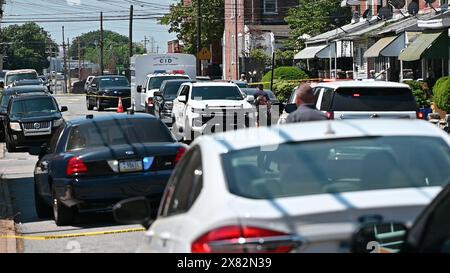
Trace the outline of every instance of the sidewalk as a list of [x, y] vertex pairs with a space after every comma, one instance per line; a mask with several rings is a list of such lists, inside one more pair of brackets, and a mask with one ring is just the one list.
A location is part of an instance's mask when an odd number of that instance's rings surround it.
[[[9, 192], [8, 186], [6, 181], [1, 179], [3, 174], [0, 171], [0, 253], [17, 253], [16, 240], [13, 238], [1, 238], [7, 236], [15, 236], [15, 227], [13, 217], [13, 207], [11, 202], [11, 198]], [[4, 158], [4, 144], [0, 142], [0, 159]]]

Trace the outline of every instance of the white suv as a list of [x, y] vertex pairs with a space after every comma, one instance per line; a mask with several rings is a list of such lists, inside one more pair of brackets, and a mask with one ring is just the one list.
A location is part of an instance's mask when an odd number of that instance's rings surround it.
[[183, 139], [186, 141], [193, 140], [195, 135], [226, 131], [229, 129], [238, 129], [252, 126], [254, 124], [255, 110], [249, 102], [254, 100], [254, 96], [249, 96], [245, 97], [237, 85], [232, 83], [204, 82], [206, 83], [185, 83], [181, 85], [177, 97], [174, 101], [172, 114], [173, 126], [172, 130], [177, 139]]
[[143, 85], [137, 87], [137, 93], [140, 93], [141, 99], [141, 107], [143, 107], [145, 112], [152, 114], [154, 114], [154, 92], [159, 90], [163, 82], [167, 80], [184, 79], [190, 79], [189, 75], [181, 74], [150, 74], [146, 76]]
[[[409, 85], [391, 82], [367, 80], [357, 81], [341, 81], [322, 83], [317, 84], [314, 88], [314, 93], [317, 99], [316, 108], [326, 114], [329, 119], [366, 119], [370, 118], [395, 119], [423, 119], [423, 114], [419, 111], [419, 107], [411, 90]], [[296, 110], [295, 102], [290, 101], [286, 106], [285, 111], [290, 113]], [[279, 124], [284, 122], [280, 119]], [[295, 98], [295, 94], [291, 96]]]

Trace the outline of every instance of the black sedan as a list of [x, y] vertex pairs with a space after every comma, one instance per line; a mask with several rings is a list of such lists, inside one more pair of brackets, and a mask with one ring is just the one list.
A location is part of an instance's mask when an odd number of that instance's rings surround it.
[[114, 114], [106, 116], [96, 117], [91, 116], [67, 122], [63, 128], [54, 136], [48, 147], [44, 146], [29, 153], [40, 156], [35, 168], [35, 194], [36, 210], [39, 217], [46, 218], [53, 215], [57, 225], [68, 225], [73, 222], [74, 216], [77, 212], [97, 211], [109, 211], [116, 202], [130, 197], [145, 196], [157, 208], [166, 185], [174, 167], [183, 155], [186, 149], [184, 145], [176, 142], [169, 130], [161, 121], [153, 116], [142, 114], [129, 114], [125, 115]]
[[96, 106], [98, 111], [102, 111], [107, 108], [117, 108], [119, 99], [121, 96], [124, 109], [125, 108], [129, 108], [131, 105], [131, 88], [127, 78], [123, 76], [99, 76], [94, 78], [87, 92], [86, 105], [88, 110], [93, 110]]
[[154, 93], [154, 106], [155, 116], [161, 119], [164, 123], [168, 124], [172, 124], [172, 113], [173, 101], [177, 96], [180, 87], [183, 83], [190, 82], [195, 82], [189, 79], [178, 79], [176, 80], [168, 80], [164, 81], [159, 90]]

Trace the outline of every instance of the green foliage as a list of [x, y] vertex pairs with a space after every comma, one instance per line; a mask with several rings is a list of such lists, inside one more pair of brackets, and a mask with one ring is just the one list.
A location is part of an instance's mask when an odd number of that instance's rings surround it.
[[288, 100], [290, 98], [292, 91], [293, 93], [294, 88], [298, 86], [298, 83], [290, 82], [289, 82], [285, 80], [280, 80], [275, 83], [274, 84], [274, 92], [280, 102], [284, 102]]
[[250, 52], [249, 57], [254, 59], [258, 61], [259, 63], [263, 65], [267, 65], [267, 66], [271, 64], [271, 56], [268, 55], [264, 49], [258, 49], [260, 48], [256, 49], [255, 49]]
[[[275, 69], [274, 72], [274, 82], [281, 80], [297, 80], [308, 79], [308, 75], [302, 70], [296, 67], [288, 66], [286, 67], [280, 67]], [[264, 76], [262, 80], [264, 82], [268, 82], [263, 87], [267, 89], [270, 88], [270, 82], [272, 78], [271, 71], [268, 71]]]
[[276, 66], [281, 66], [292, 65], [295, 53], [293, 50], [285, 50], [279, 49], [276, 51], [275, 58]]
[[443, 77], [438, 80], [435, 85], [433, 90], [434, 96], [434, 101], [437, 106], [442, 110], [448, 112], [446, 113], [450, 113], [450, 77]]
[[[292, 30], [292, 34], [286, 45], [291, 49], [296, 50], [303, 49], [304, 45], [300, 38], [304, 35], [316, 36], [317, 35], [336, 28], [336, 25], [341, 26], [350, 22], [352, 15], [350, 7], [340, 7], [341, 1], [319, 0], [299, 0], [299, 7], [290, 9], [288, 15], [285, 19]], [[339, 23], [333, 22], [333, 18], [339, 18]]]
[[4, 52], [6, 56], [4, 63], [4, 69], [21, 69], [25, 68], [34, 69], [41, 73], [44, 68], [48, 68], [49, 64], [47, 57], [46, 49], [51, 45], [55, 48], [58, 48], [55, 42], [51, 40], [49, 33], [35, 23], [30, 22], [22, 25], [11, 25], [5, 28], [3, 28], [0, 34], [0, 43], [4, 43], [0, 47], [0, 52]]
[[[195, 54], [197, 51], [196, 47], [197, 41], [197, 28], [196, 24], [197, 12], [197, 0], [193, 0], [191, 5], [185, 6], [181, 0], [178, 4], [171, 5], [170, 12], [160, 19], [160, 24], [169, 25], [169, 33], [177, 33], [177, 38], [184, 43], [184, 50], [186, 53]], [[206, 1], [203, 1], [201, 9], [202, 13], [202, 32], [201, 41], [203, 46], [206, 46], [218, 41], [222, 38], [224, 30], [224, 0], [210, 0]]]
[[[115, 69], [117, 65], [124, 65], [126, 68], [129, 64], [129, 41], [128, 37], [112, 31], [105, 30], [103, 35], [104, 47], [104, 64], [106, 69]], [[94, 63], [100, 63], [100, 30], [99, 30], [86, 33], [74, 39], [69, 49], [69, 56], [78, 59], [78, 39], [80, 43], [80, 53], [83, 58]], [[146, 52], [142, 45], [134, 43], [133, 46], [134, 54], [142, 54]]]
[[431, 98], [429, 98], [427, 93], [426, 90], [426, 86], [422, 83], [416, 81], [410, 80], [412, 81], [406, 81], [405, 83], [409, 85], [412, 90], [416, 100], [418, 104], [421, 108], [427, 108], [431, 107]]

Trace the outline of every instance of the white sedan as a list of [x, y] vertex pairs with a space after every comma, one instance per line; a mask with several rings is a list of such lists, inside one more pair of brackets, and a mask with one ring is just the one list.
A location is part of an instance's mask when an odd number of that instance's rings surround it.
[[[423, 121], [399, 120], [351, 120], [314, 122], [263, 128], [255, 128], [201, 137], [194, 141], [171, 177], [162, 200], [158, 217], [149, 227], [143, 251], [184, 253], [190, 252], [349, 252], [352, 234], [362, 225], [374, 221], [390, 221], [411, 223], [424, 208], [450, 180], [450, 137], [431, 124]], [[147, 207], [134, 200], [120, 202], [115, 209], [116, 219], [130, 223], [143, 220]], [[141, 214], [138, 218], [131, 214], [139, 210]]]

